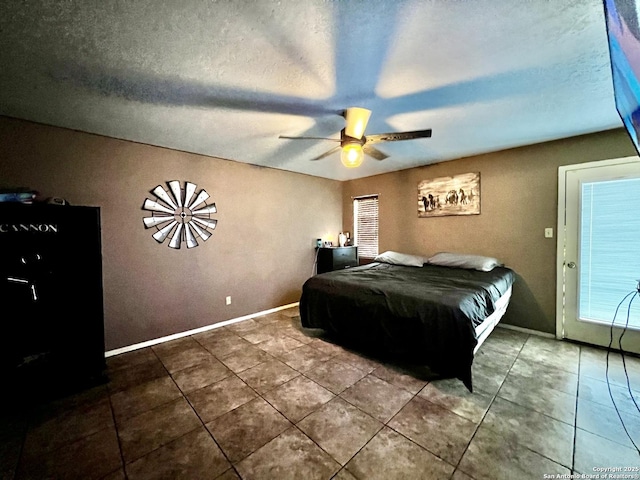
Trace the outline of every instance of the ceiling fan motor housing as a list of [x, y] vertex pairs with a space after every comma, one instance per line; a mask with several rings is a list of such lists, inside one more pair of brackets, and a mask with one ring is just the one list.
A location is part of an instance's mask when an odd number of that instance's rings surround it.
[[353, 137], [347, 135], [344, 128], [341, 131], [341, 146], [343, 147], [346, 145], [352, 144], [356, 144], [362, 146], [366, 143], [366, 137], [363, 135], [360, 139]]

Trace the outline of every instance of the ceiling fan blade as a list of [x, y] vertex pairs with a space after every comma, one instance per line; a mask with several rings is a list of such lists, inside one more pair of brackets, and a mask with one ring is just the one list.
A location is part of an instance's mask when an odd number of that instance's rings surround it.
[[183, 76], [169, 76], [163, 77], [155, 73], [147, 75], [133, 70], [128, 71], [83, 65], [74, 60], [72, 63], [64, 62], [54, 65], [50, 75], [57, 80], [107, 95], [113, 95], [144, 103], [172, 106], [196, 106], [201, 108], [216, 107], [242, 111], [273, 113], [306, 116], [340, 115], [341, 111], [335, 108], [329, 108], [324, 105], [324, 100], [316, 100], [304, 97], [275, 94], [247, 89], [225, 87], [221, 85], [186, 80]]
[[336, 139], [323, 137], [316, 137], [302, 136], [298, 137], [290, 136], [286, 136], [280, 135], [279, 138], [282, 139], [298, 139], [319, 140], [325, 140], [338, 142], [342, 141], [340, 139]]
[[339, 145], [335, 147], [315, 158], [311, 159], [311, 161], [316, 161], [324, 158], [340, 150], [341, 148], [341, 146]]
[[388, 156], [388, 155], [382, 152], [374, 147], [368, 145], [364, 145], [363, 148], [363, 152], [368, 155], [377, 160], [381, 161], [389, 157]]
[[371, 110], [358, 107], [351, 107], [345, 110], [344, 115], [346, 122], [345, 131], [346, 135], [360, 140], [364, 134], [365, 130], [371, 114]]
[[366, 144], [378, 143], [381, 142], [398, 141], [415, 139], [422, 138], [428, 138], [432, 136], [432, 130], [430, 129], [423, 130], [402, 132], [389, 133], [366, 135]]

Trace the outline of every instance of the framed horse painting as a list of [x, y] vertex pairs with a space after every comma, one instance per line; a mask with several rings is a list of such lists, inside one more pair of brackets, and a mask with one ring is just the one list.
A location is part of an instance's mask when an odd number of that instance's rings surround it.
[[421, 181], [418, 185], [418, 217], [424, 218], [436, 216], [459, 215], [475, 215], [480, 214], [480, 172], [473, 172], [452, 176], [435, 178]]

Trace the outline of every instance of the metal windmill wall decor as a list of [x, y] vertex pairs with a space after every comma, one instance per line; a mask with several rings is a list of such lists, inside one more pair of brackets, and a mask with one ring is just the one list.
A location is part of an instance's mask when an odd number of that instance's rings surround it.
[[152, 216], [143, 218], [144, 226], [148, 229], [155, 228], [156, 232], [152, 236], [159, 243], [163, 243], [166, 239], [170, 238], [168, 246], [175, 249], [180, 249], [182, 242], [186, 243], [187, 248], [193, 248], [198, 246], [197, 237], [205, 241], [211, 236], [211, 231], [216, 228], [217, 221], [210, 216], [217, 212], [215, 203], [207, 204], [210, 195], [203, 189], [195, 196], [197, 185], [187, 181], [182, 189], [179, 180], [167, 181], [169, 192], [160, 185], [151, 190], [157, 200], [145, 199], [142, 209], [152, 212]]

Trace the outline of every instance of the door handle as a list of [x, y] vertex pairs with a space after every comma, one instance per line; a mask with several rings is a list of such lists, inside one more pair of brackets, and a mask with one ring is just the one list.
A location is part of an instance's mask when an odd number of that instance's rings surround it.
[[573, 269], [577, 268], [576, 267], [576, 263], [572, 261], [571, 261], [566, 264], [568, 268]]

